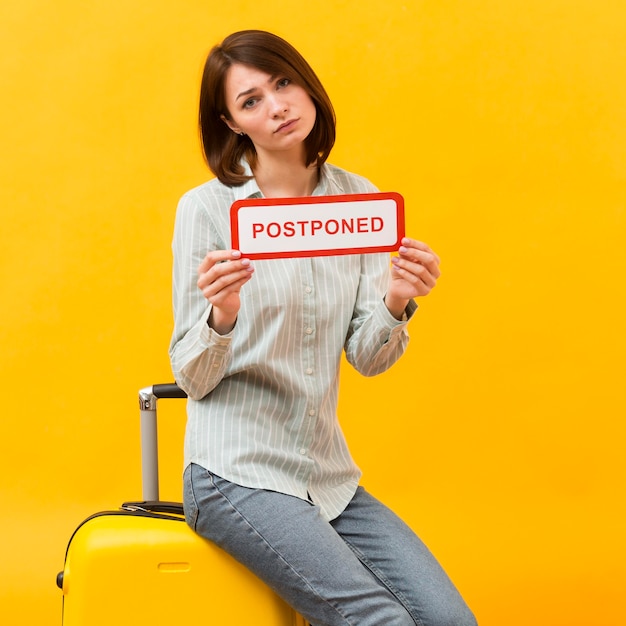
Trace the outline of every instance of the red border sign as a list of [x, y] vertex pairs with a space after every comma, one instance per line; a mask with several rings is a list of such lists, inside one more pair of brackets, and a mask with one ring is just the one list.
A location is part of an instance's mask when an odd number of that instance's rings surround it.
[[404, 235], [404, 201], [402, 196], [395, 192], [372, 193], [292, 198], [260, 198], [239, 200], [232, 204], [230, 214], [232, 247], [241, 251], [247, 258], [260, 259], [321, 256], [383, 252], [389, 252], [397, 250]]

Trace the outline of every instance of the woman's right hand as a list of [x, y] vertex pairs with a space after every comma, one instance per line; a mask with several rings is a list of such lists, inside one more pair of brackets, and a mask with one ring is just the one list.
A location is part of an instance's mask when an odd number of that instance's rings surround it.
[[241, 253], [237, 250], [220, 250], [210, 252], [205, 256], [198, 269], [198, 279], [197, 284], [204, 296], [213, 306], [209, 322], [209, 326], [222, 335], [231, 331], [234, 326], [241, 305], [240, 296], [240, 291], [242, 287], [252, 276], [254, 269], [249, 259], [241, 258]]

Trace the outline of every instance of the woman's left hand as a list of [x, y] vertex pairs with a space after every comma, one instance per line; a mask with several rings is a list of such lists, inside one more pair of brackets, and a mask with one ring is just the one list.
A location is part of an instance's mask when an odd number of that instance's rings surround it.
[[440, 260], [437, 254], [425, 243], [405, 237], [402, 241], [397, 256], [391, 257], [392, 265], [389, 286], [385, 300], [388, 308], [395, 317], [400, 318], [410, 299], [428, 295], [435, 286], [441, 273], [439, 267]]

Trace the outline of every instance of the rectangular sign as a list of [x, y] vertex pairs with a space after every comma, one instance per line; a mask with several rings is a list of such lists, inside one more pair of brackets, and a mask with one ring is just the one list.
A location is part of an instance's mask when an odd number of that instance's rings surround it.
[[230, 215], [232, 247], [241, 251], [249, 259], [260, 259], [322, 256], [379, 252], [389, 252], [397, 250], [404, 235], [404, 202], [402, 196], [394, 191], [378, 193], [352, 194], [332, 196], [314, 196], [298, 198], [262, 198], [239, 200], [232, 204]]

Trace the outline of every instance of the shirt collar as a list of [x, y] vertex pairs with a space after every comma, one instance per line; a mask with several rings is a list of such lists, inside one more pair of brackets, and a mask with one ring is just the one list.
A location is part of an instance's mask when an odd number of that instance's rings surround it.
[[321, 167], [319, 181], [312, 195], [317, 196], [338, 195], [343, 193], [341, 187], [335, 178], [332, 169], [325, 162]]
[[241, 185], [233, 187], [233, 191], [235, 200], [241, 200], [249, 198], [255, 198], [262, 197], [262, 194], [253, 175], [252, 171], [246, 159], [242, 158], [240, 162], [244, 170], [244, 175], [253, 177]]

